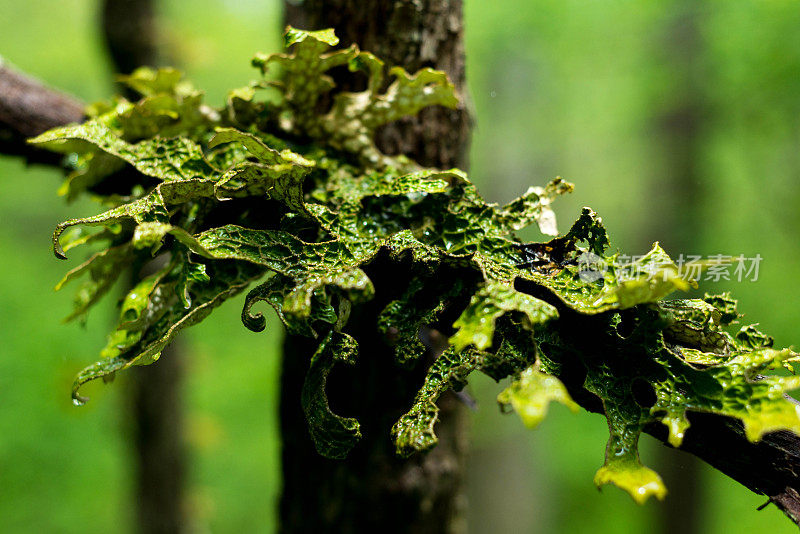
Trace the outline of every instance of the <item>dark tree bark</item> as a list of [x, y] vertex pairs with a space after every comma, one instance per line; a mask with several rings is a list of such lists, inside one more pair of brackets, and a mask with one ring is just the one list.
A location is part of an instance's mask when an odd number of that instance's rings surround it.
[[[135, 463], [137, 516], [136, 529], [140, 534], [171, 534], [185, 531], [184, 492], [186, 461], [186, 450], [183, 433], [183, 407], [182, 388], [184, 375], [182, 343], [176, 342], [165, 350], [157, 365], [133, 368], [130, 397], [132, 411], [133, 440]], [[154, 4], [152, 0], [104, 0], [102, 11], [102, 32], [115, 72], [129, 73], [141, 66], [154, 66], [160, 63], [156, 32]]]
[[[397, 457], [390, 436], [390, 428], [411, 405], [415, 391], [423, 383], [424, 369], [410, 371], [397, 368], [391, 352], [375, 332], [375, 318], [391, 293], [379, 291], [374, 300], [350, 320], [356, 327], [347, 331], [359, 341], [359, 357], [355, 368], [335, 367], [328, 382], [328, 393], [333, 411], [359, 419], [363, 438], [344, 460], [329, 460], [319, 455], [309, 437], [306, 421], [300, 403], [302, 385], [310, 357], [316, 348], [312, 340], [289, 337], [284, 342], [280, 413], [282, 440], [283, 490], [280, 504], [280, 533], [411, 533], [434, 534], [463, 532], [463, 500], [462, 485], [466, 441], [464, 413], [459, 399], [449, 394], [439, 401], [441, 421], [436, 427], [439, 443], [430, 453], [406, 459]], [[379, 263], [367, 272], [375, 280], [381, 280], [382, 275], [403, 276]], [[434, 350], [428, 359], [435, 357]]]
[[57, 165], [61, 159], [60, 155], [38, 149], [26, 144], [25, 140], [54, 127], [74, 122], [81, 122], [84, 117], [84, 104], [73, 97], [46, 87], [37, 80], [15, 71], [0, 62], [0, 153], [18, 155], [30, 162]]
[[[328, 391], [334, 411], [360, 419], [363, 438], [344, 461], [322, 459], [312, 445], [300, 404], [302, 382], [315, 346], [307, 340], [289, 337], [284, 344], [281, 408], [283, 483], [280, 532], [286, 533], [328, 532], [347, 533], [454, 533], [463, 531], [463, 477], [466, 446], [466, 421], [460, 401], [453, 395], [444, 396], [439, 403], [441, 419], [436, 427], [439, 445], [429, 453], [406, 459], [396, 457], [389, 433], [393, 423], [411, 407], [416, 390], [422, 385], [425, 369], [401, 370], [394, 364], [391, 350], [377, 333], [375, 321], [378, 313], [408, 280], [408, 273], [378, 259], [367, 270], [376, 287], [376, 298], [349, 320], [350, 331], [359, 342], [359, 361], [353, 369], [336, 368], [331, 375]], [[424, 0], [413, 2], [334, 0], [311, 0], [300, 3], [286, 3], [287, 23], [303, 29], [334, 28], [344, 47], [353, 43], [394, 65], [400, 65], [412, 72], [425, 66], [445, 70], [458, 89], [464, 90], [464, 62], [461, 0]], [[465, 167], [471, 121], [464, 104], [457, 111], [440, 108], [425, 109], [420, 115], [383, 128], [377, 135], [379, 146], [387, 153], [408, 155], [423, 164], [442, 168]], [[340, 89], [350, 89], [356, 86], [347, 74], [334, 76]], [[430, 348], [429, 362], [438, 355], [436, 347]]]

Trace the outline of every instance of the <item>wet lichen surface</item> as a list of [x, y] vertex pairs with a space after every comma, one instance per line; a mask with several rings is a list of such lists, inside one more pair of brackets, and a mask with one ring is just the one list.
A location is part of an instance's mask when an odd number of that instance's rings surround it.
[[[544, 243], [523, 243], [514, 232], [535, 223], [545, 235], [559, 236], [550, 204], [573, 186], [557, 178], [504, 206], [485, 202], [463, 171], [423, 168], [407, 158], [382, 155], [372, 138], [378, 127], [431, 105], [456, 106], [456, 94], [444, 74], [426, 68], [412, 75], [397, 67], [386, 71], [380, 59], [353, 46], [341, 50], [332, 31], [306, 32], [289, 28], [285, 39], [291, 53], [256, 57], [252, 63], [264, 73], [278, 69], [281, 81], [259, 81], [230, 92], [225, 106], [213, 109], [176, 70], [138, 70], [123, 81], [142, 98], [135, 102], [120, 98], [90, 106], [86, 123], [51, 130], [30, 142], [65, 155], [70, 170], [60, 191], [69, 200], [89, 194], [110, 208], [97, 216], [63, 222], [54, 233], [54, 251], [59, 258], [80, 244], [95, 248], [87, 261], [69, 271], [57, 287], [80, 280], [72, 319], [81, 319], [130, 267], [139, 278], [119, 304], [119, 320], [98, 362], [79, 372], [72, 392], [76, 404], [84, 403], [78, 389], [89, 380], [108, 379], [129, 366], [151, 364], [180, 330], [203, 320], [222, 302], [247, 290], [241, 319], [249, 330], [264, 330], [265, 318], [251, 309], [262, 300], [273, 308], [289, 333], [319, 340], [300, 398], [319, 454], [343, 459], [361, 437], [358, 420], [331, 412], [325, 392], [326, 381], [338, 364], [359, 365], [358, 340], [348, 333], [350, 311], [371, 299], [376, 291], [367, 272], [378, 255], [409, 269], [411, 283], [380, 314], [376, 322], [401, 367], [425, 365], [423, 332], [438, 331], [450, 342], [431, 366], [416, 397], [391, 431], [399, 455], [422, 453], [436, 445], [437, 400], [445, 391], [463, 389], [473, 371], [512, 381], [497, 399], [501, 406], [515, 410], [527, 426], [537, 426], [553, 400], [577, 409], [561, 378], [579, 376], [580, 394], [594, 396], [609, 422], [606, 462], [595, 475], [596, 484], [614, 483], [640, 502], [667, 493], [659, 475], [641, 464], [636, 444], [645, 426], [665, 424], [670, 445], [678, 448], [689, 429], [688, 411], [712, 413], [740, 419], [751, 442], [780, 428], [800, 433], [800, 414], [784, 393], [800, 386], [800, 378], [768, 371], [791, 366], [795, 353], [772, 348], [772, 340], [751, 325], [739, 325], [735, 302], [727, 295], [707, 295], [702, 299], [664, 300], [671, 292], [692, 287], [659, 244], [630, 266], [608, 253], [609, 241], [600, 218], [586, 207], [568, 233]], [[362, 72], [369, 80], [364, 92], [336, 92], [328, 71], [336, 66]]]

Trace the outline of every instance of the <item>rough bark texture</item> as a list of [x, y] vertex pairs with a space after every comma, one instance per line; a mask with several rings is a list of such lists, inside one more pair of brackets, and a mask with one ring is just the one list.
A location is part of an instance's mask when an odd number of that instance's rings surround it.
[[[183, 352], [181, 342], [176, 342], [164, 351], [157, 365], [133, 368], [131, 382], [130, 400], [132, 407], [132, 424], [135, 464], [137, 514], [136, 529], [140, 534], [170, 534], [186, 531], [184, 492], [186, 461], [186, 450], [183, 433], [182, 385], [183, 381]], [[154, 66], [160, 63], [156, 38], [155, 13], [153, 0], [104, 0], [102, 12], [102, 32], [115, 72], [128, 73], [143, 65]]]
[[82, 121], [84, 116], [84, 106], [80, 101], [70, 96], [46, 87], [39, 81], [18, 72], [0, 62], [0, 153], [11, 154], [21, 156], [31, 163], [58, 164], [61, 159], [59, 155], [33, 148], [25, 143], [26, 139], [59, 125]]
[[[344, 533], [454, 533], [463, 531], [463, 478], [466, 444], [464, 407], [453, 394], [440, 400], [441, 420], [436, 429], [441, 442], [432, 452], [407, 459], [397, 458], [389, 435], [392, 424], [411, 406], [415, 392], [423, 382], [425, 369], [401, 370], [394, 364], [392, 352], [376, 332], [376, 315], [407, 282], [407, 274], [377, 259], [368, 270], [377, 290], [375, 300], [350, 319], [351, 333], [359, 342], [359, 362], [353, 369], [335, 368], [331, 375], [328, 390], [333, 410], [359, 419], [364, 437], [345, 461], [326, 460], [317, 454], [309, 437], [300, 402], [301, 386], [314, 346], [305, 339], [287, 338], [284, 345], [281, 408], [284, 483], [281, 501], [281, 533], [331, 532]], [[464, 62], [461, 1], [425, 0], [412, 2], [336, 0], [287, 3], [287, 23], [303, 29], [334, 28], [344, 47], [354, 43], [394, 65], [400, 65], [412, 72], [425, 66], [444, 70], [459, 89], [464, 87]], [[384, 128], [378, 134], [378, 144], [386, 153], [406, 154], [424, 164], [444, 168], [466, 166], [470, 121], [465, 105], [455, 111], [438, 108], [425, 110], [418, 116]], [[348, 75], [334, 76], [340, 88], [349, 89], [358, 85]], [[437, 354], [433, 346], [429, 361]]]

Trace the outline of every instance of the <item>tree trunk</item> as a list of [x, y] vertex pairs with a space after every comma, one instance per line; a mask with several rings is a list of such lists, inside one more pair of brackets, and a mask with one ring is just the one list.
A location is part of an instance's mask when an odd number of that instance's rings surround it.
[[164, 350], [157, 364], [134, 369], [131, 379], [130, 403], [132, 407], [133, 439], [135, 469], [136, 513], [135, 530], [142, 534], [174, 534], [186, 531], [186, 519], [184, 515], [184, 476], [186, 464], [186, 453], [182, 430], [183, 426], [182, 384], [184, 375], [182, 352], [182, 342], [174, 342]]
[[[136, 498], [136, 531], [142, 534], [172, 534], [186, 531], [183, 502], [186, 455], [183, 433], [182, 385], [184, 376], [182, 343], [178, 340], [164, 350], [157, 365], [132, 368], [130, 398], [135, 468]], [[103, 35], [115, 72], [127, 74], [141, 66], [156, 66], [160, 58], [156, 37], [155, 12], [152, 0], [104, 0], [102, 14], [102, 27]]]
[[[430, 452], [407, 459], [396, 457], [390, 435], [391, 426], [411, 406], [415, 392], [422, 385], [425, 369], [403, 370], [394, 365], [392, 352], [376, 331], [376, 315], [408, 277], [387, 261], [377, 260], [366, 270], [376, 286], [376, 298], [350, 319], [348, 332], [359, 341], [359, 358], [355, 367], [334, 369], [327, 389], [335, 412], [359, 418], [363, 438], [344, 461], [328, 460], [318, 455], [309, 436], [300, 401], [302, 383], [315, 347], [311, 340], [289, 337], [284, 342], [281, 401], [283, 489], [280, 506], [281, 533], [335, 532], [340, 533], [455, 533], [464, 531], [463, 471], [466, 448], [466, 419], [460, 401], [453, 395], [445, 395], [439, 403], [441, 419], [436, 428], [440, 444]], [[287, 23], [303, 29], [334, 28], [344, 47], [353, 43], [394, 65], [400, 65], [412, 72], [425, 66], [444, 70], [464, 95], [464, 58], [462, 34], [462, 5], [460, 0], [422, 0], [411, 2], [336, 0], [309, 0], [286, 5]], [[442, 168], [465, 167], [470, 127], [470, 117], [464, 104], [457, 111], [440, 108], [425, 109], [420, 115], [383, 128], [377, 135], [379, 146], [389, 154], [406, 154], [423, 164]], [[346, 75], [335, 77], [339, 88], [354, 88], [354, 82]], [[430, 349], [429, 362], [436, 357], [436, 349]]]

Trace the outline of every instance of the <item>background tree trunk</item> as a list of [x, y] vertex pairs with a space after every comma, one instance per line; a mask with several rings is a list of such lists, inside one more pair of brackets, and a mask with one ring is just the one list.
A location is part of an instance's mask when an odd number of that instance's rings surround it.
[[[684, 257], [701, 252], [703, 180], [704, 173], [701, 167], [704, 143], [703, 128], [706, 117], [706, 104], [703, 97], [701, 62], [704, 42], [699, 30], [704, 2], [696, 0], [678, 0], [674, 5], [674, 14], [666, 28], [665, 36], [658, 43], [672, 81], [665, 108], [655, 122], [663, 156], [663, 174], [657, 182], [662, 191], [664, 213], [659, 217], [654, 217], [655, 224], [654, 235], [658, 235], [664, 247], [676, 260], [681, 253]], [[705, 507], [705, 499], [700, 461], [692, 455], [662, 447], [656, 468], [664, 478], [670, 494], [659, 507], [660, 531], [665, 534], [679, 531], [685, 534], [696, 534], [702, 531], [704, 520], [701, 514]]]
[[[142, 534], [172, 534], [186, 531], [186, 521], [184, 515], [184, 483], [186, 463], [186, 454], [183, 432], [182, 384], [184, 375], [182, 342], [176, 341], [164, 350], [156, 366], [133, 367], [130, 384], [130, 399], [135, 469], [136, 513], [135, 529]], [[127, 74], [141, 66], [154, 66], [161, 63], [161, 55], [158, 46], [154, 4], [152, 0], [105, 0], [102, 9], [102, 32], [115, 72]]]
[[[423, 382], [425, 369], [402, 370], [395, 366], [391, 350], [376, 332], [375, 317], [409, 275], [379, 259], [367, 270], [376, 287], [376, 298], [350, 319], [351, 333], [359, 341], [359, 361], [353, 369], [336, 368], [332, 374], [328, 391], [334, 411], [360, 419], [363, 438], [344, 461], [322, 459], [314, 449], [300, 405], [300, 391], [314, 345], [309, 340], [289, 337], [284, 342], [281, 400], [283, 491], [280, 507], [282, 533], [302, 533], [313, 532], [454, 533], [463, 531], [463, 476], [466, 447], [466, 419], [461, 402], [453, 395], [444, 396], [439, 403], [441, 419], [436, 428], [440, 442], [430, 453], [406, 459], [396, 457], [390, 435], [391, 425], [411, 406], [415, 392]], [[393, 65], [400, 65], [412, 72], [425, 66], [444, 70], [464, 96], [464, 65], [462, 1], [426, 0], [411, 2], [336, 0], [313, 0], [286, 4], [286, 23], [305, 29], [334, 28], [344, 47], [355, 43]], [[458, 109], [430, 108], [411, 118], [383, 128], [377, 135], [379, 145], [386, 153], [408, 155], [423, 164], [442, 168], [466, 166], [470, 121], [465, 104]], [[354, 88], [356, 83], [345, 73], [342, 77], [334, 76], [340, 89]], [[438, 355], [435, 347], [430, 350], [429, 361]]]

